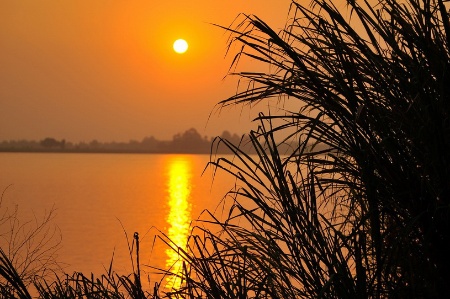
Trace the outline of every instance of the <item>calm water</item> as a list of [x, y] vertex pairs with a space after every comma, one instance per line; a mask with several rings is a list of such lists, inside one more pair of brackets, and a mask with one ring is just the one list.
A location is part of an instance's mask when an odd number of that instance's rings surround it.
[[[59, 227], [62, 237], [61, 248], [58, 252], [58, 261], [65, 264], [65, 271], [69, 273], [76, 271], [99, 274], [104, 273], [110, 262], [114, 251], [114, 268], [123, 274], [131, 272], [131, 265], [125, 232], [131, 242], [134, 232], [139, 232], [141, 243], [141, 263], [162, 266], [173, 261], [174, 257], [169, 255], [162, 243], [154, 238], [158, 233], [158, 229], [180, 243], [184, 242], [189, 229], [190, 220], [197, 219], [204, 208], [213, 209], [224, 195], [233, 185], [233, 179], [223, 174], [215, 178], [213, 185], [210, 171], [200, 176], [209, 160], [209, 155], [139, 155], [117, 154], [68, 154], [0, 153], [0, 191], [4, 191], [1, 213], [7, 208], [19, 207], [19, 219], [23, 222], [41, 218], [45, 212], [55, 208], [57, 214], [51, 224]], [[0, 238], [0, 246], [6, 246], [5, 241]]]

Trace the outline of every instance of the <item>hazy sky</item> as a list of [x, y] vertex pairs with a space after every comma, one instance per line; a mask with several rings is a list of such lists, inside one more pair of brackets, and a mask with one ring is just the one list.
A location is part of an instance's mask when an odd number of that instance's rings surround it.
[[[255, 14], [270, 24], [273, 28], [281, 30], [287, 19], [290, 0], [237, 0], [227, 1], [193, 0], [187, 1], [123, 0], [0, 0], [0, 140], [19, 139], [31, 139], [38, 140], [48, 137], [73, 141], [88, 141], [95, 139], [102, 141], [126, 141], [154, 135], [157, 139], [170, 139], [175, 134], [194, 127], [202, 134], [210, 136], [219, 134], [226, 129], [232, 132], [245, 133], [250, 127], [248, 110], [228, 109], [208, 117], [217, 102], [233, 94], [236, 89], [236, 81], [231, 78], [223, 80], [234, 55], [225, 56], [228, 34], [209, 23], [229, 26], [239, 13]], [[189, 44], [189, 50], [184, 55], [176, 54], [172, 49], [172, 43], [178, 38], [185, 38]], [[231, 53], [235, 54], [238, 49], [234, 48]]]

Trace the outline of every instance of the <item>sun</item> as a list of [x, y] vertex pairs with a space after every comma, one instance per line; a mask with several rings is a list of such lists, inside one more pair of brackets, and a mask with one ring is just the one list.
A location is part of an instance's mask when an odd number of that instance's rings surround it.
[[179, 39], [175, 41], [173, 45], [173, 48], [175, 52], [181, 54], [186, 52], [188, 48], [188, 43], [183, 39]]

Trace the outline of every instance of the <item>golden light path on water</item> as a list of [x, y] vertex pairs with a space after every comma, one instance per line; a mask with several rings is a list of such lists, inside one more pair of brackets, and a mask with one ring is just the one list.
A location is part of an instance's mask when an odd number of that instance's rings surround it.
[[[186, 245], [190, 230], [191, 218], [191, 204], [190, 197], [192, 180], [192, 167], [191, 162], [188, 157], [179, 156], [175, 156], [168, 161], [168, 181], [167, 179], [169, 213], [167, 218], [168, 228], [167, 235], [174, 244], [185, 251]], [[166, 263], [166, 267], [171, 268], [174, 273], [179, 273], [182, 269], [182, 263], [177, 252], [171, 249], [166, 249], [167, 258]], [[169, 276], [166, 281], [167, 283], [166, 288], [177, 288], [181, 286], [181, 280], [175, 276]]]

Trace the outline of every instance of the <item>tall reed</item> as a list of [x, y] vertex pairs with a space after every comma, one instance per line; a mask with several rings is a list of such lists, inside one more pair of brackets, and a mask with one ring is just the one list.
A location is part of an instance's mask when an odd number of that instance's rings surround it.
[[[213, 217], [210, 221], [219, 233], [201, 227], [191, 238], [190, 251], [186, 253], [185, 288], [176, 293], [183, 297], [226, 298], [327, 298], [444, 297], [450, 292], [450, 212], [450, 93], [449, 16], [443, 0], [373, 1], [347, 1], [348, 17], [329, 0], [313, 0], [310, 6], [292, 1], [289, 23], [283, 31], [276, 32], [257, 16], [246, 15], [241, 23], [229, 29], [232, 44], [243, 46], [233, 61], [237, 63], [245, 57], [268, 67], [268, 72], [240, 71], [233, 73], [248, 85], [219, 105], [248, 105], [266, 101], [272, 108], [261, 113], [257, 119], [260, 127], [249, 135], [257, 156], [251, 156], [225, 140], [217, 140], [235, 153], [234, 159], [221, 158], [214, 160], [211, 165], [236, 177], [236, 188], [229, 193], [233, 203], [224, 221]], [[289, 152], [279, 152], [280, 143], [295, 144]]]

